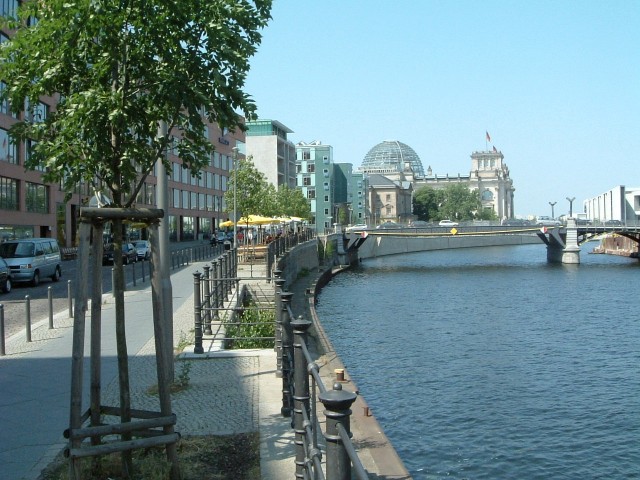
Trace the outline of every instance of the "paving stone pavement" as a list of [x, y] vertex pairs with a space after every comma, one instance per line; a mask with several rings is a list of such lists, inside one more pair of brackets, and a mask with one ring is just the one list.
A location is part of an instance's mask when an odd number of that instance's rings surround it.
[[[273, 349], [236, 352], [213, 351], [205, 356], [188, 355], [189, 348], [176, 362], [175, 376], [189, 375], [189, 388], [172, 396], [172, 408], [177, 416], [176, 430], [183, 435], [220, 435], [260, 431], [261, 442], [261, 471], [263, 480], [289, 478], [295, 475], [293, 435], [288, 421], [280, 415], [282, 380], [275, 377], [276, 359]], [[54, 316], [55, 329], [48, 329], [48, 319], [34, 323], [32, 330], [32, 342], [26, 342], [24, 332], [6, 340], [7, 355], [0, 358], [0, 421], [3, 431], [0, 437], [0, 479], [15, 480], [36, 480], [41, 472], [67, 444], [61, 433], [68, 426], [73, 320], [64, 312]], [[148, 391], [157, 382], [155, 348], [151, 315], [151, 291], [149, 285], [126, 292], [126, 310], [132, 407], [155, 411], [159, 410], [159, 399]], [[193, 273], [208, 263], [200, 261], [171, 274], [174, 314], [174, 345], [193, 337]], [[114, 340], [107, 332], [114, 332], [114, 305], [111, 295], [103, 295], [102, 405], [118, 405], [117, 369]], [[85, 350], [84, 386], [88, 393], [88, 341]], [[264, 277], [267, 271], [253, 266], [250, 273], [257, 277]], [[257, 280], [268, 291], [274, 288], [262, 280]], [[87, 396], [83, 402], [83, 411], [88, 405]], [[239, 277], [248, 273], [239, 271]]]

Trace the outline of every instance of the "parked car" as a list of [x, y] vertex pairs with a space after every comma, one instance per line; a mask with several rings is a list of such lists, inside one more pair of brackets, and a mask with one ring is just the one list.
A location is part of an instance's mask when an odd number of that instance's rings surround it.
[[355, 225], [354, 225], [346, 227], [346, 232], [357, 231], [362, 231], [367, 229], [369, 227], [365, 224], [357, 224]]
[[11, 291], [12, 284], [11, 281], [11, 275], [9, 266], [4, 259], [0, 257], [0, 291], [7, 293]]
[[439, 226], [451, 227], [458, 226], [458, 222], [455, 222], [449, 219], [444, 219], [439, 222]]
[[38, 285], [42, 277], [49, 277], [54, 281], [58, 281], [62, 274], [60, 249], [58, 243], [55, 239], [43, 238], [34, 238], [30, 239], [24, 239], [7, 241], [0, 244], [0, 257], [3, 257], [10, 269], [12, 282], [16, 283], [21, 282], [30, 282], [34, 286]]
[[548, 216], [538, 216], [536, 225], [541, 226], [560, 226], [561, 222]]
[[619, 227], [624, 226], [623, 222], [619, 220], [615, 220], [611, 219], [613, 220], [608, 220], [604, 222], [604, 226], [610, 226]]
[[429, 222], [420, 220], [417, 220], [410, 223], [409, 226], [410, 227], [414, 228], [431, 227], [433, 224]]
[[149, 260], [151, 255], [150, 244], [149, 240], [140, 240], [133, 242], [133, 244], [137, 253], [137, 260]]
[[226, 233], [222, 231], [218, 231], [217, 233], [211, 236], [210, 240], [210, 244], [213, 245], [223, 244], [226, 239]]
[[401, 228], [401, 226], [395, 222], [389, 221], [387, 221], [381, 224], [376, 227], [378, 229], [396, 229]]
[[[123, 264], [128, 265], [126, 264], [137, 262], [138, 256], [137, 250], [132, 243], [123, 243], [122, 248]], [[102, 264], [105, 265], [110, 264], [114, 264], [114, 244], [111, 243], [104, 246], [103, 259]]]

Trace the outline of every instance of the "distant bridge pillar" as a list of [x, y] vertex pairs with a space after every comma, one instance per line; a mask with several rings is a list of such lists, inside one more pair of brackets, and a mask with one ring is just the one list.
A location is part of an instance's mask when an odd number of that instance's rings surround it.
[[577, 226], [575, 218], [569, 218], [567, 222], [566, 231], [565, 246], [562, 253], [562, 263], [567, 264], [580, 264], [580, 248], [578, 244]]

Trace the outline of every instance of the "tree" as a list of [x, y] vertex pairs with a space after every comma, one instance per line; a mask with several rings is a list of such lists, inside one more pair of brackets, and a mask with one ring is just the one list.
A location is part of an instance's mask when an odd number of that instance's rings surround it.
[[277, 210], [276, 215], [286, 217], [299, 217], [305, 219], [310, 219], [311, 211], [309, 203], [300, 189], [294, 188], [293, 189], [286, 185], [281, 185], [278, 189], [276, 195], [276, 204]]
[[428, 186], [424, 186], [417, 189], [414, 195], [413, 204], [413, 212], [417, 215], [419, 220], [430, 221], [439, 219], [439, 206], [444, 202], [444, 192]]
[[273, 215], [275, 208], [275, 188], [269, 184], [264, 174], [257, 169], [253, 163], [253, 158], [250, 156], [246, 158], [237, 160], [237, 164], [232, 171], [228, 188], [224, 195], [227, 213], [231, 216], [234, 210], [234, 201], [235, 201], [238, 217], [252, 215]]
[[[32, 142], [33, 148], [25, 166], [33, 170], [44, 170], [43, 180], [60, 184], [69, 196], [75, 186], [84, 182], [108, 191], [114, 207], [130, 207], [157, 160], [163, 161], [169, 172], [171, 166], [163, 154], [169, 146], [177, 150], [184, 166], [197, 176], [210, 157], [213, 147], [206, 136], [203, 118], [224, 128], [243, 128], [239, 112], [250, 118], [254, 117], [255, 105], [243, 89], [250, 59], [262, 39], [260, 33], [270, 18], [271, 0], [183, 0], [179, 2], [152, 0], [142, 2], [101, 0], [49, 0], [20, 2], [17, 19], [4, 19], [4, 25], [16, 32], [0, 49], [0, 77], [6, 85], [0, 94], [16, 114], [25, 108], [25, 116], [12, 127], [10, 133], [13, 139]], [[122, 220], [114, 221], [116, 272], [114, 286], [122, 420], [130, 418], [127, 353], [124, 323], [124, 276], [122, 262]], [[44, 118], [38, 114], [40, 98], [45, 96], [57, 98], [56, 109]], [[157, 134], [161, 125], [166, 125], [166, 133]]]

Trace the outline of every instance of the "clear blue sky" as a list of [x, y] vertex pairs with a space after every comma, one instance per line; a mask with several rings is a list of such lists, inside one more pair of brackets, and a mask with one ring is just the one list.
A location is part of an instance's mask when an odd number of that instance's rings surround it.
[[[640, 188], [640, 0], [597, 1], [593, 0], [487, 0], [483, 1], [451, 0], [275, 0], [270, 24], [263, 32], [263, 41], [252, 63], [245, 90], [257, 102], [259, 118], [278, 120], [295, 132], [288, 136], [293, 142], [317, 140], [333, 146], [334, 160], [359, 165], [370, 148], [387, 139], [407, 143], [436, 174], [469, 174], [471, 152], [495, 147], [503, 153], [515, 186], [515, 213], [519, 216], [550, 213], [549, 202], [556, 201], [555, 216], [568, 212], [568, 197], [576, 197], [574, 211], [581, 210], [583, 201], [620, 184]], [[492, 141], [487, 146], [484, 133], [488, 130]]]

